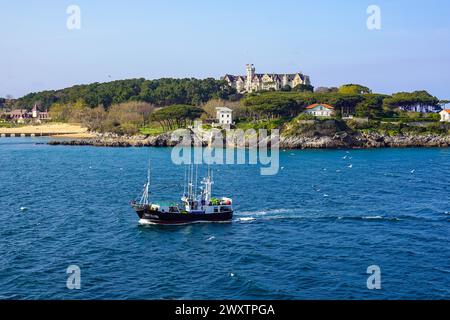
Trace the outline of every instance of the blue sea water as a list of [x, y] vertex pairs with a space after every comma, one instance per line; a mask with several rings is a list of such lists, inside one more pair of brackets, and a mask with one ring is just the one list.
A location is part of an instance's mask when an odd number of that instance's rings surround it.
[[[184, 168], [171, 164], [171, 149], [162, 148], [124, 149], [81, 147], [48, 146], [45, 139], [19, 138], [3, 138], [0, 144], [0, 299], [450, 299], [450, 149], [415, 149], [282, 151], [280, 157], [282, 170], [275, 176], [261, 176], [257, 165], [215, 166], [215, 192], [233, 197], [237, 213], [231, 224], [200, 224], [184, 226], [139, 226], [137, 217], [128, 204], [140, 191], [145, 182], [148, 158], [152, 158], [153, 198], [163, 200], [178, 199], [183, 190]], [[78, 265], [81, 270], [81, 290], [68, 290], [66, 269], [69, 265]], [[368, 290], [367, 285], [367, 267], [376, 264], [381, 268], [381, 290]]]

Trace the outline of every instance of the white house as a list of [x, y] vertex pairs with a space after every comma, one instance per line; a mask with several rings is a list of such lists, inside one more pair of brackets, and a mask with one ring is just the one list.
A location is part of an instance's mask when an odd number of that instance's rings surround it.
[[333, 116], [335, 112], [333, 107], [329, 105], [325, 104], [314, 104], [307, 107], [306, 108], [304, 113], [307, 114], [319, 117], [329, 117]]
[[229, 125], [233, 124], [233, 110], [230, 109], [226, 107], [218, 107], [217, 109], [216, 107], [217, 115], [217, 119], [220, 125]]
[[441, 122], [450, 122], [450, 109], [445, 109], [440, 112], [441, 120]]

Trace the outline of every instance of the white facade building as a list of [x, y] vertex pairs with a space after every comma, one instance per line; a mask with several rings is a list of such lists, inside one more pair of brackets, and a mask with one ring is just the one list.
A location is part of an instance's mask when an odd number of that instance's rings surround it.
[[445, 109], [440, 112], [441, 120], [441, 122], [450, 122], [450, 109]]
[[310, 77], [301, 73], [289, 74], [257, 74], [253, 64], [246, 64], [246, 76], [241, 76], [225, 75], [222, 79], [228, 82], [230, 86], [236, 89], [238, 93], [253, 92], [263, 90], [273, 90], [278, 91], [285, 87], [294, 88], [299, 85], [311, 85]]
[[230, 109], [226, 107], [218, 107], [217, 109], [216, 107], [217, 115], [217, 119], [220, 125], [229, 125], [233, 124], [233, 110]]

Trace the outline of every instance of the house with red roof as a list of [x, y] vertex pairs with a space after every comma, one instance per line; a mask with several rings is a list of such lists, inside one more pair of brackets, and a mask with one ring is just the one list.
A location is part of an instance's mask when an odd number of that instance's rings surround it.
[[306, 107], [306, 108], [304, 112], [306, 114], [312, 115], [318, 117], [332, 117], [335, 113], [335, 108], [327, 104], [323, 104], [317, 103]]
[[441, 120], [441, 122], [450, 122], [450, 109], [445, 109], [440, 112]]

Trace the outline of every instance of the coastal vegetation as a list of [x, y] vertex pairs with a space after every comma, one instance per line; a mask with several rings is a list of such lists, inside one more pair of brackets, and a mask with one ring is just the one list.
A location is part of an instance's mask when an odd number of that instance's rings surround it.
[[[239, 95], [223, 81], [211, 79], [200, 80], [194, 79], [162, 79], [156, 80], [133, 79], [76, 86], [60, 90], [32, 93], [18, 99], [0, 99], [0, 106], [4, 108], [28, 108], [36, 104], [41, 109], [48, 109], [53, 122], [80, 123], [91, 131], [124, 135], [156, 135], [191, 125], [196, 118], [206, 122], [216, 118], [216, 107], [226, 107], [233, 110], [233, 118], [237, 128], [246, 129], [279, 129], [286, 134], [300, 133], [310, 135], [324, 135], [342, 132], [352, 133], [359, 132], [367, 132], [391, 135], [400, 134], [449, 134], [447, 125], [440, 123], [439, 113], [414, 112], [417, 108], [429, 107], [438, 108], [449, 101], [440, 100], [425, 91], [401, 92], [390, 95], [373, 93], [370, 88], [357, 84], [347, 84], [337, 88], [320, 87], [314, 91], [312, 86], [300, 85], [290, 90], [256, 92], [243, 95]], [[304, 113], [306, 107], [316, 103], [334, 106], [334, 114], [332, 118], [323, 119]]]
[[52, 105], [50, 109], [50, 114], [53, 120], [59, 122], [81, 123], [92, 131], [117, 133], [118, 134], [136, 134], [140, 128], [149, 124], [151, 114], [155, 108], [154, 106], [145, 102], [134, 101], [111, 105], [107, 111], [103, 106], [98, 106], [94, 108], [90, 108], [83, 100], [79, 99], [74, 104], [61, 104], [57, 103]]

